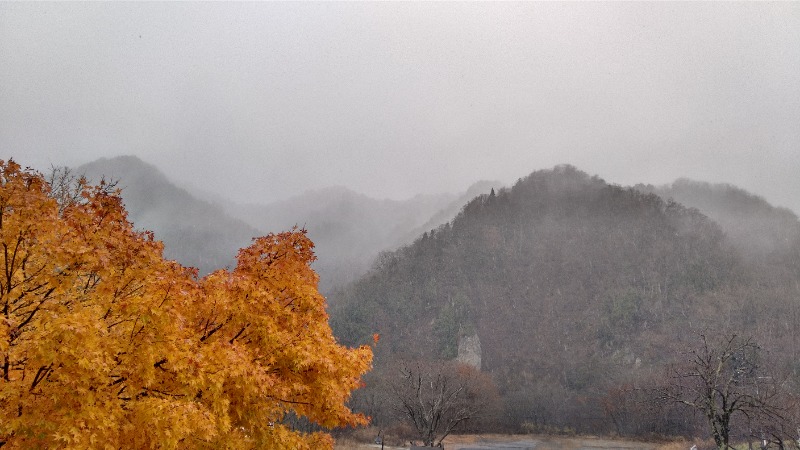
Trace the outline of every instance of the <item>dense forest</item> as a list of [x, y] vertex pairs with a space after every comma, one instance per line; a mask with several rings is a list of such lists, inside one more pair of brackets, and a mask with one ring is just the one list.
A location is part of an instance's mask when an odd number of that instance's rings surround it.
[[[571, 430], [638, 435], [657, 434], [702, 434], [703, 419], [672, 406], [646, 401], [649, 390], [669, 382], [669, 373], [706, 336], [748, 335], [759, 343], [765, 363], [791, 387], [797, 379], [799, 340], [796, 332], [800, 291], [800, 224], [790, 211], [773, 208], [761, 199], [734, 189], [682, 181], [669, 188], [622, 188], [563, 165], [522, 178], [513, 187], [473, 198], [453, 221], [424, 234], [411, 245], [382, 255], [367, 276], [329, 296], [334, 333], [347, 345], [366, 343], [375, 332], [382, 336], [367, 388], [357, 393], [353, 404], [372, 414], [379, 425], [392, 424], [390, 381], [399, 362], [455, 359], [461, 356], [459, 343], [477, 336], [480, 343], [480, 369], [491, 377], [498, 394], [496, 413], [480, 426], [516, 430]], [[701, 210], [678, 202], [694, 198]]]

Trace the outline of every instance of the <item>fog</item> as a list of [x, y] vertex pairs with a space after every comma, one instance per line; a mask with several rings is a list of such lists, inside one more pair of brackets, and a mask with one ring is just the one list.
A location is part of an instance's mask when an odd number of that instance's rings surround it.
[[567, 162], [616, 184], [665, 183], [680, 177], [732, 183], [800, 213], [800, 3], [269, 3], [0, 3], [0, 155], [43, 170], [52, 165], [77, 165], [105, 156], [133, 154], [161, 168], [170, 178], [244, 202], [270, 202], [315, 188], [341, 184], [376, 198], [406, 198], [418, 193], [456, 192], [483, 178], [510, 182], [536, 170]]

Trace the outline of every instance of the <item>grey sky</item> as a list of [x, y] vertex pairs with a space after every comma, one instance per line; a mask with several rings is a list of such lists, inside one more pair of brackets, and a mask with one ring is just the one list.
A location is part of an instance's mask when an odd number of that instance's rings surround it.
[[424, 192], [458, 191], [480, 178], [510, 181], [536, 170], [567, 162], [614, 183], [667, 182], [681, 176], [716, 182], [731, 182], [800, 213], [800, 3], [0, 3], [0, 156], [42, 169], [52, 164], [76, 165], [103, 156], [134, 154], [158, 166], [172, 178], [217, 191], [235, 200], [264, 202], [328, 185], [345, 185], [371, 196], [401, 198]]

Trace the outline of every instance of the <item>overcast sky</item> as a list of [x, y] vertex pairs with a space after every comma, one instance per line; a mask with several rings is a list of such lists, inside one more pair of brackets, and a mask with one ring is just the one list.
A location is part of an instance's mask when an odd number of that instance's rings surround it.
[[329, 185], [344, 185], [374, 197], [406, 198], [415, 194], [462, 190], [478, 179], [514, 180], [533, 171], [566, 162], [618, 184], [671, 182], [678, 177], [733, 183], [800, 213], [800, 3], [14, 3], [0, 2], [0, 155], [43, 170], [52, 165], [77, 165], [104, 156], [134, 154], [162, 169], [171, 178], [213, 190], [238, 201], [265, 202]]

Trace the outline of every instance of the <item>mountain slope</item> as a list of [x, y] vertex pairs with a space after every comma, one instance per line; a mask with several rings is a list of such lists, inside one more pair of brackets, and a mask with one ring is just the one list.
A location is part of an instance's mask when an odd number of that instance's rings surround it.
[[637, 185], [636, 189], [657, 194], [666, 199], [672, 199], [687, 206], [696, 208], [719, 224], [746, 257], [762, 260], [772, 257], [778, 257], [796, 245], [800, 239], [800, 223], [795, 213], [787, 209], [774, 207], [765, 200], [744, 190], [728, 184], [713, 184], [680, 178], [670, 185], [656, 187], [651, 185]]
[[[484, 195], [469, 203], [451, 225], [447, 225], [393, 254], [386, 254], [376, 270], [342, 294], [332, 296], [332, 303], [355, 309], [352, 314], [337, 311], [337, 316], [346, 322], [366, 305], [395, 310], [429, 333], [393, 328], [393, 324], [408, 323], [397, 319], [376, 329], [374, 323], [364, 322], [353, 328], [362, 331], [362, 336], [341, 336], [352, 344], [376, 331], [401, 336], [409, 342], [422, 339], [419, 345], [408, 344], [408, 351], [421, 352], [436, 348], [442, 356], [453, 356], [457, 332], [426, 342], [443, 331], [435, 323], [450, 320], [446, 314], [456, 314], [456, 328], [485, 328], [485, 342], [506, 341], [497, 329], [541, 315], [546, 304], [549, 316], [570, 312], [569, 316], [594, 315], [600, 303], [633, 292], [639, 301], [650, 301], [649, 313], [666, 315], [672, 300], [684, 300], [729, 280], [735, 265], [720, 228], [699, 213], [663, 201], [658, 197], [609, 185], [569, 167], [561, 167], [552, 172], [539, 172], [494, 196]], [[487, 346], [507, 353], [525, 341], [510, 339], [502, 344]], [[485, 359], [487, 368], [492, 369], [502, 358], [489, 352]], [[542, 331], [519, 325], [518, 329], [532, 339]], [[421, 323], [434, 318], [432, 325]]]
[[404, 245], [410, 244], [424, 233], [437, 228], [442, 225], [452, 221], [469, 201], [483, 194], [487, 194], [493, 189], [501, 189], [502, 183], [495, 181], [481, 180], [473, 184], [463, 193], [443, 207], [426, 221], [425, 223], [409, 231], [396, 242], [395, 248]]
[[217, 206], [194, 197], [184, 190], [174, 185], [155, 167], [133, 156], [122, 156], [108, 159], [104, 158], [75, 168], [75, 174], [84, 174], [91, 182], [98, 182], [102, 177], [118, 182], [129, 217], [137, 229], [153, 230], [156, 238], [165, 243], [165, 257], [176, 260], [187, 266], [197, 267], [202, 275], [233, 264], [239, 248], [249, 245], [251, 238], [263, 234], [238, 219], [232, 218]]
[[[534, 420], [564, 426], [588, 427], [586, 415], [603, 418], [601, 404], [610, 391], [657, 375], [678, 358], [698, 332], [747, 330], [779, 355], [795, 354], [800, 346], [791, 321], [769, 322], [769, 317], [794, 317], [800, 310], [792, 299], [799, 289], [762, 285], [717, 224], [700, 212], [647, 193], [611, 185], [568, 166], [534, 173], [510, 188], [474, 199], [453, 221], [396, 252], [384, 255], [375, 269], [359, 281], [331, 295], [331, 316], [335, 333], [346, 344], [366, 343], [373, 332], [382, 335], [375, 362], [378, 372], [397, 358], [452, 359], [459, 354], [459, 339], [477, 334], [481, 344], [482, 370], [491, 373], [505, 399], [508, 424]], [[580, 409], [566, 399], [584, 399]]]

